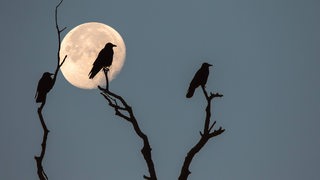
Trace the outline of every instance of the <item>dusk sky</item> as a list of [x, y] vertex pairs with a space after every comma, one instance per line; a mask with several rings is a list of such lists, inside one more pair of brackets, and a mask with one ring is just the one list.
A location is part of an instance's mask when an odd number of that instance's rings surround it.
[[[141, 129], [149, 137], [153, 159], [159, 180], [177, 179], [186, 153], [199, 140], [204, 121], [206, 101], [199, 88], [190, 100], [185, 97], [190, 81], [203, 62], [213, 63], [207, 84], [207, 91], [222, 93], [225, 97], [213, 100], [212, 119], [217, 121], [216, 129], [221, 126], [227, 130], [221, 135], [209, 141], [191, 163], [189, 180], [318, 180], [320, 176], [320, 36], [320, 0], [130, 0], [64, 0], [58, 12], [60, 28], [67, 27], [62, 36], [75, 27], [85, 22], [99, 22], [111, 26], [121, 34], [127, 49], [126, 60], [122, 70], [110, 84], [110, 90], [122, 96], [132, 107]], [[43, 131], [37, 113], [38, 104], [34, 100], [37, 84], [44, 71], [54, 72], [56, 66], [58, 42], [54, 19], [54, 9], [60, 0], [2, 0], [0, 8], [1, 31], [0, 36], [1, 57], [0, 76], [2, 84], [1, 90], [0, 127], [0, 180], [38, 180], [35, 157], [40, 154]], [[72, 85], [59, 73], [55, 85], [48, 95], [43, 115], [50, 131], [47, 142], [47, 150], [42, 164], [50, 180], [121, 180], [125, 179], [140, 180], [144, 174], [148, 174], [147, 167], [141, 153], [142, 143], [133, 130], [131, 124], [116, 116], [98, 90], [83, 90]]]

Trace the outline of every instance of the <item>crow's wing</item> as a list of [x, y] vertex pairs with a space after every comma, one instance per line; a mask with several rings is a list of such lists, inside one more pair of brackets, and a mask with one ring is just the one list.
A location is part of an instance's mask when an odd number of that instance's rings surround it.
[[41, 78], [38, 83], [37, 90], [36, 95], [35, 93], [35, 98], [37, 99], [37, 102], [39, 102], [38, 100], [41, 99], [45, 98], [45, 95], [52, 89], [53, 83], [53, 79], [49, 76], [45, 76]]
[[201, 85], [204, 86], [206, 83], [208, 78], [209, 72], [208, 68], [201, 67], [196, 73], [193, 78], [191, 82], [190, 83], [186, 97], [189, 98], [191, 98], [193, 96], [195, 89]]

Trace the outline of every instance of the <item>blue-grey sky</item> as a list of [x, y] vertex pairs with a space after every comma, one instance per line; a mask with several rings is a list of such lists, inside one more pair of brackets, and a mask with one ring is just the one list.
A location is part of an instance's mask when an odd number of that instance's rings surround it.
[[[191, 172], [189, 180], [258, 180], [282, 179], [299, 180], [303, 179], [314, 180], [320, 179], [320, 86], [319, 82], [320, 72], [320, 0], [199, 0], [195, 1], [149, 0], [65, 0], [59, 11], [59, 23], [61, 27], [67, 26], [69, 30], [82, 23], [94, 21], [110, 25], [122, 35], [127, 47], [127, 55], [126, 62], [120, 74], [110, 85], [111, 90], [123, 96], [132, 107], [142, 129], [148, 136], [152, 147], [153, 158], [159, 179], [177, 179], [186, 153], [199, 140], [199, 131], [203, 126], [205, 102], [201, 91], [196, 91], [192, 99], [185, 99], [187, 87], [195, 72], [204, 61], [214, 64], [207, 85], [208, 91], [218, 91], [226, 96], [213, 102], [213, 119], [227, 131], [222, 135], [210, 141], [195, 158], [190, 167]], [[37, 105], [34, 100], [35, 91], [39, 79], [44, 71], [54, 71], [56, 65], [57, 37], [54, 24], [54, 9], [58, 1], [20, 0], [4, 0], [0, 5], [1, 37], [1, 67], [0, 152], [0, 179], [12, 180], [29, 179], [37, 179], [34, 156], [40, 153], [43, 132], [37, 115]], [[140, 151], [142, 144], [133, 131], [131, 125], [117, 117], [97, 90], [83, 90], [70, 85], [60, 72], [54, 88], [49, 94], [43, 113], [50, 131], [47, 143], [47, 150], [43, 164], [49, 179], [57, 180], [72, 179], [82, 180], [123, 179], [142, 179], [142, 175], [148, 172]]]

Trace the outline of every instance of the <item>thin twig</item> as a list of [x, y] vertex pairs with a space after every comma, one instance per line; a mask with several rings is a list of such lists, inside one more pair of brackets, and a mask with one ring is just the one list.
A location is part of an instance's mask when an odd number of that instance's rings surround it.
[[216, 123], [216, 121], [214, 121], [214, 123], [210, 126], [209, 131], [210, 133], [212, 129]]
[[67, 57], [67, 56], [66, 54], [63, 60], [59, 65], [58, 68], [62, 68], [61, 67], [64, 63]]
[[55, 83], [60, 67], [62, 66], [65, 61], [67, 57], [67, 56], [66, 54], [62, 62], [60, 64], [60, 57], [61, 41], [61, 36], [62, 30], [63, 32], [66, 28], [65, 26], [61, 31], [58, 24], [58, 9], [61, 4], [62, 4], [63, 0], [61, 0], [57, 6], [56, 5], [55, 12], [55, 25], [57, 33], [58, 41], [57, 59], [57, 64], [53, 79], [53, 84]]

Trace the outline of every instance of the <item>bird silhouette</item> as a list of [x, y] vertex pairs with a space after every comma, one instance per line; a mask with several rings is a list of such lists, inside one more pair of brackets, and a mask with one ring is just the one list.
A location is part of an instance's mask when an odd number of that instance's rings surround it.
[[52, 89], [53, 84], [53, 80], [51, 76], [53, 74], [48, 72], [44, 72], [42, 76], [38, 83], [37, 90], [35, 97], [37, 103], [42, 103], [46, 101], [46, 96], [48, 92]]
[[89, 79], [93, 79], [99, 71], [103, 68], [108, 68], [112, 65], [114, 50], [113, 52], [113, 47], [115, 47], [117, 46], [113, 44], [109, 42], [108, 42], [103, 49], [99, 52], [98, 56], [95, 61], [94, 60], [93, 66], [91, 70], [88, 75], [89, 77]]
[[209, 73], [209, 67], [213, 65], [207, 63], [203, 63], [200, 69], [197, 71], [192, 80], [190, 83], [187, 94], [186, 95], [187, 98], [191, 98], [192, 97], [194, 93], [196, 88], [200, 86], [205, 87], [205, 85], [207, 81]]

